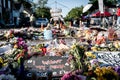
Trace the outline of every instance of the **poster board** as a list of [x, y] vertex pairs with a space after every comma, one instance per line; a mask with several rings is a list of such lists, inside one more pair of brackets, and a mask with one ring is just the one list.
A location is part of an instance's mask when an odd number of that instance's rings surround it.
[[42, 57], [33, 57], [28, 60], [26, 60], [24, 65], [31, 68], [32, 69], [36, 70], [38, 72], [45, 72], [49, 70], [49, 69], [54, 73], [52, 74], [56, 76], [57, 75], [62, 75], [70, 71], [70, 66], [67, 62], [68, 57], [67, 59], [67, 57], [53, 56], [44, 56]]
[[98, 61], [102, 63], [101, 65], [105, 65], [114, 66], [120, 66], [120, 52], [95, 52], [96, 56]]

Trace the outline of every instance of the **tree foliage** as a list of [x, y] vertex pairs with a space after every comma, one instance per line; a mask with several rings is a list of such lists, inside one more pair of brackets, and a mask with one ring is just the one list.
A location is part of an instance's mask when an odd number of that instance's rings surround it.
[[42, 17], [44, 17], [50, 19], [51, 18], [50, 9], [50, 8], [45, 6], [46, 3], [47, 5], [48, 0], [38, 0], [38, 3], [35, 5], [33, 6], [36, 7], [35, 14], [35, 15], [37, 18]]
[[51, 9], [47, 7], [41, 8], [40, 7], [36, 9], [35, 12], [37, 18], [40, 17], [44, 17], [50, 19], [51, 17], [50, 10]]
[[79, 7], [76, 7], [70, 10], [70, 11], [67, 15], [65, 19], [67, 20], [71, 19], [75, 19], [80, 18], [82, 13], [83, 7], [83, 6]]

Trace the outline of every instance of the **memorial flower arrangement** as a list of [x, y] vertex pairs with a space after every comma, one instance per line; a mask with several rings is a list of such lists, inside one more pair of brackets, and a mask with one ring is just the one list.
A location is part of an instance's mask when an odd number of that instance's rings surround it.
[[73, 70], [81, 69], [82, 68], [84, 55], [85, 49], [82, 45], [76, 43], [72, 45], [70, 53], [71, 56], [69, 57], [68, 61], [70, 61], [71, 67]]
[[13, 52], [10, 56], [16, 60], [17, 60], [21, 57], [27, 57], [28, 46], [27, 45], [25, 41], [21, 38], [16, 38], [16, 41], [14, 41], [13, 46]]
[[120, 51], [120, 42], [118, 41], [113, 41], [115, 42], [111, 42], [103, 45], [95, 45], [91, 47], [91, 50], [94, 51]]
[[4, 35], [7, 39], [15, 37], [14, 36], [14, 30], [9, 30], [9, 31], [4, 34], [6, 35]]
[[41, 43], [42, 44], [39, 44], [31, 46], [30, 50], [30, 54], [31, 53], [33, 54], [31, 56], [35, 55], [36, 57], [38, 55], [45, 56], [47, 52], [46, 46], [47, 47], [46, 45]]
[[93, 78], [95, 79], [93, 80], [119, 80], [118, 77], [119, 79], [120, 68], [118, 67], [115, 68], [111, 66], [112, 67], [103, 67], [108, 65], [103, 65], [102, 67], [102, 63], [98, 61], [97, 56], [95, 53], [97, 52], [88, 51], [86, 52], [85, 53], [86, 57], [86, 61], [88, 64], [88, 71], [86, 72], [84, 72], [88, 79], [86, 80], [89, 80]]
[[110, 67], [100, 67], [102, 68], [98, 67], [97, 67], [94, 72], [97, 76], [97, 80], [118, 80], [118, 75], [116, 71], [115, 72], [114, 68]]
[[[24, 60], [27, 59], [28, 55], [28, 49], [27, 45], [23, 39], [21, 38], [17, 38], [12, 41], [14, 42], [10, 44], [12, 45], [11, 48], [13, 45], [13, 48], [8, 54], [4, 54], [2, 57], [1, 55], [0, 62], [2, 66], [0, 66], [4, 68], [3, 69], [7, 67], [9, 67], [9, 65], [12, 65], [14, 70], [15, 69], [16, 69], [20, 67], [21, 65], [21, 58], [24, 58]], [[13, 80], [15, 79], [11, 79], [9, 80]], [[1, 69], [3, 72], [2, 68]], [[4, 73], [6, 73], [5, 71]]]

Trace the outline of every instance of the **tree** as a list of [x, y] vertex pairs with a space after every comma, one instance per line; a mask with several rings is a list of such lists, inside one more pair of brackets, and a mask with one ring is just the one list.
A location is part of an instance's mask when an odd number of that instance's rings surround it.
[[74, 19], [80, 18], [82, 13], [83, 7], [83, 6], [79, 7], [76, 7], [71, 10], [67, 15], [65, 19], [68, 20], [73, 18]]
[[46, 3], [47, 5], [48, 0], [38, 0], [38, 2], [35, 6], [35, 8], [36, 6], [35, 15], [38, 19], [40, 17], [44, 17], [50, 19], [51, 18], [50, 9], [50, 8], [45, 6]]
[[51, 17], [50, 10], [51, 9], [47, 7], [41, 8], [40, 7], [36, 9], [35, 12], [37, 18], [40, 17], [44, 17], [50, 19]]

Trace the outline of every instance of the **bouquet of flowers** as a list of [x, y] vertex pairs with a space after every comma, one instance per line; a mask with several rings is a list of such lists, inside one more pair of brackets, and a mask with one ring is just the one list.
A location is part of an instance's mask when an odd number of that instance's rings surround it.
[[100, 67], [102, 68], [98, 67], [97, 67], [94, 72], [97, 76], [97, 80], [118, 80], [118, 75], [116, 71], [115, 72], [114, 68], [110, 67]]
[[84, 54], [85, 50], [83, 46], [78, 44], [73, 44], [72, 49], [71, 47], [70, 55], [71, 55], [68, 60], [69, 62], [70, 60], [71, 66], [73, 70], [82, 69], [83, 62]]
[[13, 41], [11, 43], [13, 46], [13, 48], [11, 52], [13, 54], [4, 55], [8, 58], [6, 59], [11, 58], [14, 60], [19, 60], [20, 57], [22, 57], [26, 58], [27, 57], [28, 47], [25, 41], [21, 38], [13, 38]]

